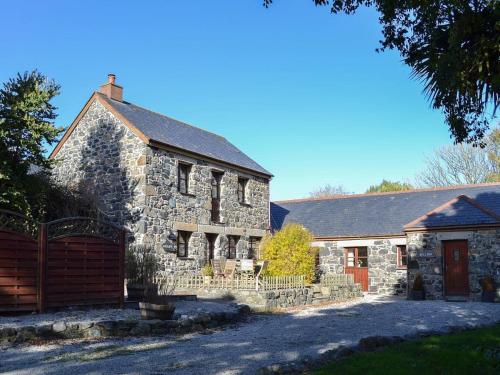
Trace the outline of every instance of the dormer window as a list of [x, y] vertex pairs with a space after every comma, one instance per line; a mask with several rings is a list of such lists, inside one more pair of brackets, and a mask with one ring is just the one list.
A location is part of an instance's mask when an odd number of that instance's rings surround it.
[[188, 194], [189, 192], [189, 174], [191, 169], [191, 165], [179, 163], [178, 166], [178, 191], [183, 194]]
[[248, 179], [240, 177], [238, 177], [238, 187], [237, 191], [238, 197], [238, 202], [244, 204], [246, 204], [246, 189], [248, 181]]

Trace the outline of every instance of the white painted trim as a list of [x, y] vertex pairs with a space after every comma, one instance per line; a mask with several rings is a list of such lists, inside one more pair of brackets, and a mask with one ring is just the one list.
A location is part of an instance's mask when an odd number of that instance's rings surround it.
[[452, 240], [467, 240], [471, 238], [473, 232], [469, 231], [464, 231], [460, 232], [438, 232], [437, 235], [437, 240], [439, 241]]
[[316, 241], [312, 242], [312, 246], [317, 247], [325, 247], [327, 243], [336, 243], [338, 247], [349, 247], [370, 246], [374, 246], [376, 241], [384, 240], [385, 241], [389, 241], [391, 245], [406, 245], [407, 242], [406, 237], [400, 237], [396, 238], [390, 238], [382, 239], [384, 238], [368, 239], [347, 240], [333, 241]]

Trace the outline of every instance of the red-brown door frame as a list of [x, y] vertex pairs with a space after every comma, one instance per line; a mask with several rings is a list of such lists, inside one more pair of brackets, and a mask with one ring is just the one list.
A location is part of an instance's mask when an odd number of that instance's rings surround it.
[[[443, 296], [448, 296], [469, 295], [470, 291], [469, 274], [469, 249], [467, 240], [446, 240], [441, 242], [442, 248], [443, 270]], [[465, 281], [465, 287], [462, 293], [451, 293], [446, 289], [448, 288], [447, 281], [448, 276], [447, 273], [447, 244], [449, 245], [454, 242], [459, 242], [465, 245], [465, 261], [463, 262], [464, 268], [463, 272], [466, 274], [463, 277]]]
[[[368, 247], [366, 247], [366, 253], [367, 267], [359, 267], [358, 263], [359, 257], [359, 248], [364, 246], [357, 247], [348, 247], [344, 248], [344, 273], [349, 273], [354, 275], [355, 282], [359, 282], [362, 286], [363, 291], [368, 291], [369, 282], [368, 267], [369, 269], [368, 256]], [[354, 266], [348, 266], [348, 254], [349, 250], [354, 250]]]

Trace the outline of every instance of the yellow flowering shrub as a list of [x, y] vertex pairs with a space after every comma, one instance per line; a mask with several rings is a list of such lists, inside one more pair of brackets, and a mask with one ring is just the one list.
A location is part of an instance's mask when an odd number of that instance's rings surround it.
[[300, 225], [291, 223], [286, 225], [272, 236], [267, 236], [262, 240], [261, 249], [262, 259], [269, 261], [266, 274], [272, 276], [281, 276], [304, 275], [307, 282], [312, 282], [315, 275], [316, 261], [318, 249], [310, 247], [313, 240], [313, 235], [306, 229]]

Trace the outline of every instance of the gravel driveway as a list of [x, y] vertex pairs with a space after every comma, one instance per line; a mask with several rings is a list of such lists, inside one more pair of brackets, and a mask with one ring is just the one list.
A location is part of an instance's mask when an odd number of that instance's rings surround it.
[[71, 342], [55, 345], [12, 347], [0, 351], [0, 373], [13, 374], [153, 374], [252, 374], [260, 367], [274, 363], [294, 360], [305, 355], [316, 355], [340, 345], [355, 344], [360, 338], [376, 335], [404, 335], [431, 330], [444, 330], [449, 326], [473, 326], [500, 322], [500, 304], [444, 302], [440, 301], [409, 301], [390, 298], [366, 297], [355, 302], [325, 307], [307, 309], [287, 314], [251, 316], [247, 323], [210, 334], [195, 334], [178, 337], [169, 336], [161, 337], [125, 339], [110, 339], [98, 342]]

